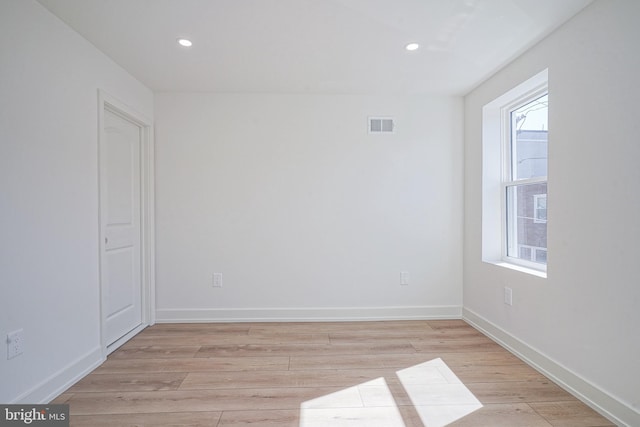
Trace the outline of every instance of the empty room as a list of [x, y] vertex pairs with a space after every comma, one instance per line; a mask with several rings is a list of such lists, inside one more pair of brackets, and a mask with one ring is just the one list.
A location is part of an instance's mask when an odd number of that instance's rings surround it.
[[640, 426], [640, 126], [638, 103], [640, 96], [640, 1], [627, 0], [0, 0], [0, 337], [0, 425], [118, 426], [386, 426]]

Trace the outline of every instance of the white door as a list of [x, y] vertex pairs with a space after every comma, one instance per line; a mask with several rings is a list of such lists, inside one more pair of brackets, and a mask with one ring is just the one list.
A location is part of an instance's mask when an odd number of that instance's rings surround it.
[[109, 346], [142, 324], [142, 277], [141, 228], [141, 183], [140, 162], [142, 142], [142, 127], [104, 108], [104, 142], [100, 145], [101, 189], [101, 223], [103, 239], [102, 261], [102, 302], [106, 346]]

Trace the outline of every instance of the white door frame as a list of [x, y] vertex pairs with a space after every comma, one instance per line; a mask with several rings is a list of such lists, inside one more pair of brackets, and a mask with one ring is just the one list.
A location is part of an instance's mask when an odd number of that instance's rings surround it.
[[[143, 329], [155, 323], [155, 256], [154, 195], [154, 150], [153, 121], [99, 88], [98, 93], [98, 168], [99, 216], [98, 220], [99, 228], [99, 272], [100, 294], [100, 323], [102, 356], [104, 358]], [[101, 156], [102, 148], [106, 141], [104, 126], [104, 113], [106, 109], [140, 126], [141, 130], [140, 174], [141, 180], [140, 196], [141, 200], [140, 212], [141, 216], [141, 276], [142, 296], [141, 300], [142, 316], [142, 322], [140, 326], [113, 343], [106, 342], [106, 309], [105, 288], [106, 284], [104, 274], [105, 228], [103, 224], [106, 206], [106, 193], [103, 188], [106, 179], [102, 165], [104, 160]]]

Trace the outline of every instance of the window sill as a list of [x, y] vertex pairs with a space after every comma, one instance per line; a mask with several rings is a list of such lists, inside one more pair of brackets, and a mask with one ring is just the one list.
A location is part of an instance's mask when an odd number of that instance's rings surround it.
[[506, 268], [528, 274], [542, 278], [547, 278], [547, 272], [515, 264], [500, 260], [501, 261], [484, 261], [497, 266]]

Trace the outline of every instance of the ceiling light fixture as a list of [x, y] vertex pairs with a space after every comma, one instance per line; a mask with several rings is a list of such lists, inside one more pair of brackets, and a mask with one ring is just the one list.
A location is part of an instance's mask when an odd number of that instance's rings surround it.
[[408, 51], [414, 51], [418, 49], [420, 44], [413, 42], [406, 45], [405, 48]]
[[191, 40], [184, 38], [178, 38], [177, 41], [178, 44], [183, 47], [191, 47], [193, 44]]

